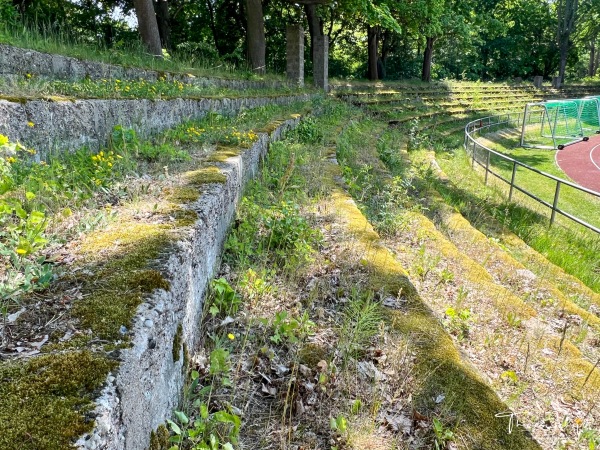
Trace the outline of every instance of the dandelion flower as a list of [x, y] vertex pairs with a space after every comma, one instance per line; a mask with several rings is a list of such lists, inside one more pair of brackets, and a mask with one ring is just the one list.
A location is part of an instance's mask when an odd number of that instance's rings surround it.
[[230, 332], [227, 336], [230, 340], [234, 340], [235, 339], [235, 335], [231, 333]]

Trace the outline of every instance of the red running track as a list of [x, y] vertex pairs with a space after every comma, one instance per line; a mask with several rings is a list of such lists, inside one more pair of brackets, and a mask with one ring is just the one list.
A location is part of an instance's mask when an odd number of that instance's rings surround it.
[[556, 161], [559, 167], [573, 180], [579, 185], [600, 193], [600, 136], [591, 136], [589, 140], [570, 145], [556, 152]]

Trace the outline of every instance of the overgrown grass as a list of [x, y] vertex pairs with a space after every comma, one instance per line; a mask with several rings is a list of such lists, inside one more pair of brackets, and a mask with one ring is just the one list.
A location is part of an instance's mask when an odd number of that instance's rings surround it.
[[[598, 356], [594, 347], [597, 316], [564, 299], [573, 292], [565, 289], [565, 294], [555, 292], [546, 282], [561, 286], [560, 276], [552, 276], [539, 281], [541, 290], [548, 289], [559, 299], [558, 304], [544, 300], [540, 302], [530, 294], [533, 285], [527, 285], [523, 293], [515, 289], [518, 276], [513, 281], [514, 272], [524, 271], [524, 267], [515, 261], [508, 263], [509, 257], [475, 230], [433, 191], [429, 190], [431, 186], [453, 189], [451, 180], [437, 181], [434, 166], [423, 151], [413, 150], [410, 156], [399, 151], [409, 145], [414, 149], [436, 147], [440, 155], [449, 155], [445, 148], [457, 148], [461, 141], [459, 136], [423, 132], [419, 128], [394, 130], [377, 129], [376, 124], [366, 122], [364, 126], [352, 123], [346, 130], [360, 146], [345, 145], [341, 148], [340, 159], [347, 167], [345, 171], [347, 183], [379, 231], [389, 238], [384, 242], [396, 252], [397, 258], [407, 263], [412, 278], [429, 305], [434, 308], [444, 326], [470, 354], [479, 354], [486, 362], [482, 364], [480, 357], [474, 358], [480, 370], [492, 376], [500, 376], [502, 383], [494, 383], [494, 387], [534, 430], [544, 419], [521, 403], [526, 386], [543, 387], [545, 383], [527, 373], [529, 369], [511, 371], [496, 368], [495, 343], [500, 335], [508, 349], [504, 355], [520, 354], [519, 360], [538, 357], [543, 354], [538, 335], [524, 332], [521, 323], [527, 317], [536, 317], [535, 321], [552, 320], [566, 310], [591, 322], [566, 334], [562, 341], [557, 334], [545, 336], [545, 344], [564, 350], [560, 361], [544, 361], [545, 373], [541, 380], [552, 379], [552, 395], [561, 392], [583, 402], [578, 409], [582, 418], [594, 402], [584, 403], [596, 395], [599, 385], [587, 386], [588, 394], [580, 395], [576, 391], [585, 387], [577, 384], [578, 377], [598, 378], [592, 365]], [[563, 432], [574, 441], [589, 442], [585, 436], [597, 423], [596, 419], [587, 416], [581, 430], [565, 427]], [[504, 248], [501, 234], [494, 226], [495, 218], [480, 211], [479, 222], [483, 229]], [[399, 175], [407, 186], [403, 194], [394, 196], [399, 202], [380, 202], [381, 191], [394, 191], [393, 182]], [[558, 437], [535, 432], [545, 443], [559, 443]], [[474, 203], [462, 190], [455, 199], [462, 198], [465, 208]], [[566, 373], [581, 365], [588, 367], [565, 381]], [[391, 226], [381, 218], [382, 209], [395, 218]], [[453, 384], [450, 369], [447, 380], [430, 380], [431, 386], [439, 386], [436, 382]], [[546, 274], [543, 267], [533, 267], [533, 262], [527, 261], [528, 266], [542, 277]], [[386, 163], [389, 173], [373, 158], [376, 154]], [[377, 144], [366, 145], [373, 131], [377, 137]], [[452, 242], [430, 221], [435, 219], [439, 228], [452, 237]], [[439, 216], [452, 216], [452, 226]], [[459, 172], [461, 177], [471, 169], [468, 165]], [[460, 408], [460, 402], [453, 402], [453, 412]], [[438, 351], [433, 345], [427, 350], [432, 354]], [[499, 271], [504, 265], [510, 274]], [[453, 422], [445, 416], [445, 426]], [[506, 381], [510, 374], [516, 381]], [[552, 370], [552, 363], [561, 369]], [[586, 356], [582, 358], [577, 345]], [[426, 328], [422, 324], [413, 328]], [[434, 397], [435, 387], [429, 396]]]
[[[549, 220], [546, 214], [541, 214], [530, 208], [530, 204], [508, 203], [504, 192], [500, 189], [483, 185], [481, 177], [471, 170], [468, 158], [460, 150], [453, 154], [447, 153], [441, 154], [438, 160], [446, 173], [453, 174], [453, 184], [434, 182], [438, 190], [450, 204], [456, 207], [476, 227], [485, 232], [488, 228], [488, 217], [493, 217], [516, 234], [532, 247], [569, 273], [577, 277], [595, 291], [600, 293], [600, 275], [598, 271], [598, 253], [600, 249], [600, 238], [594, 233], [575, 225], [564, 223], [559, 223], [552, 227], [548, 227]], [[582, 208], [580, 213], [588, 215], [598, 207], [588, 204], [588, 209]], [[574, 203], [573, 208], [579, 208], [580, 204]]]
[[[498, 133], [484, 135], [484, 144], [495, 150], [532, 167], [559, 178], [567, 179], [566, 175], [560, 170], [555, 161], [556, 151], [517, 148], [517, 138], [514, 133], [508, 137]], [[600, 199], [568, 186], [562, 184], [558, 205], [560, 209], [577, 217], [595, 226], [600, 226], [600, 221], [596, 212], [600, 207]], [[518, 166], [515, 178], [516, 185], [528, 191], [549, 203], [553, 203], [557, 183], [553, 180]], [[491, 156], [490, 163], [493, 169], [498, 171], [505, 179], [510, 179], [512, 172], [512, 164], [496, 156]], [[527, 202], [526, 204], [533, 209], [542, 213], [549, 217], [551, 210], [536, 205], [532, 202]], [[563, 225], [576, 230], [578, 225], [570, 225], [570, 221], [564, 220]]]
[[[12, 142], [0, 134], [0, 223], [3, 227], [0, 233], [0, 246], [4, 258], [0, 271], [3, 283], [0, 292], [2, 301], [0, 309], [3, 317], [17, 309], [22, 296], [32, 291], [47, 288], [53, 277], [53, 265], [44, 253], [47, 247], [63, 243], [82, 231], [91, 231], [110, 216], [110, 206], [134, 199], [151, 188], [138, 180], [141, 175], [152, 178], [179, 172], [197, 163], [204, 149], [215, 145], [220, 146], [248, 147], [259, 137], [252, 129], [263, 127], [275, 118], [302, 109], [301, 104], [285, 107], [268, 107], [247, 111], [235, 117], [210, 114], [200, 121], [186, 123], [147, 140], [140, 139], [134, 131], [116, 127], [112, 135], [109, 147], [95, 154], [84, 148], [75, 152], [52, 156], [46, 161], [34, 162], [30, 154], [34, 151]], [[189, 174], [189, 183], [201, 184], [217, 178], [205, 171]], [[79, 218], [79, 223], [72, 222], [74, 217]]]
[[4, 97], [9, 100], [20, 101], [28, 99], [45, 98], [60, 99], [60, 97], [92, 99], [98, 98], [107, 99], [138, 99], [142, 98], [155, 99], [194, 98], [226, 98], [275, 96], [308, 91], [308, 89], [276, 88], [270, 89], [250, 89], [242, 90], [212, 87], [204, 87], [190, 83], [160, 79], [156, 81], [111, 79], [106, 80], [52, 81], [38, 78], [34, 76], [27, 76], [22, 79], [16, 80], [0, 79], [0, 98]]
[[[43, 233], [46, 240], [23, 254], [2, 236], [2, 248], [15, 252], [20, 260], [49, 267], [54, 276], [49, 280], [51, 289], [38, 291], [35, 295], [11, 292], [10, 303], [2, 296], [3, 314], [22, 309], [18, 319], [3, 326], [9, 340], [7, 349], [14, 349], [16, 339], [28, 352], [40, 333], [47, 335], [40, 345], [43, 356], [32, 354], [30, 359], [2, 363], [0, 370], [0, 441], [7, 450], [21, 448], [24, 442], [41, 449], [70, 449], [75, 439], [94, 426], [89, 414], [101, 383], [116, 365], [114, 361], [121, 349], [129, 346], [129, 329], [137, 308], [148, 293], [156, 289], [169, 289], [169, 283], [151, 263], [178, 238], [179, 228], [195, 224], [197, 212], [182, 208], [181, 202], [192, 202], [200, 196], [204, 184], [222, 182], [226, 179], [207, 158], [222, 144], [233, 146], [241, 152], [256, 140], [259, 129], [269, 128], [309, 105], [296, 104], [285, 107], [270, 107], [248, 111], [235, 118], [211, 114], [201, 121], [188, 123], [148, 140], [141, 140], [130, 130], [116, 128], [109, 148], [95, 155], [84, 149], [40, 164], [26, 158], [6, 140], [2, 148], [2, 217], [9, 225], [1, 231], [20, 232], [18, 221], [26, 221], [36, 211], [44, 215]], [[235, 436], [236, 418], [226, 410], [216, 413], [211, 409], [209, 416], [214, 418], [213, 425], [227, 435]], [[84, 229], [78, 226], [97, 208], [111, 212], [110, 221], [102, 221]], [[223, 348], [215, 357], [211, 376], [219, 377], [226, 371], [228, 356]], [[179, 359], [181, 343], [174, 339], [173, 359]], [[161, 440], [166, 445], [164, 430], [153, 438], [152, 446]], [[3, 258], [2, 274], [4, 287], [8, 261]], [[5, 207], [18, 201], [20, 206], [9, 211]], [[27, 397], [27, 406], [21, 405], [23, 392]], [[19, 232], [17, 238], [30, 237]], [[232, 425], [231, 434], [223, 430]]]
[[0, 25], [0, 43], [8, 44], [23, 48], [75, 57], [85, 60], [98, 61], [107, 63], [153, 70], [183, 73], [190, 73], [196, 76], [219, 77], [237, 79], [281, 79], [279, 75], [270, 74], [261, 78], [244, 66], [237, 66], [226, 61], [198, 56], [198, 52], [191, 52], [187, 54], [183, 50], [176, 55], [166, 58], [156, 58], [148, 54], [140, 42], [136, 41], [128, 45], [108, 49], [101, 45], [94, 45], [87, 42], [81, 42], [74, 38], [73, 34], [62, 32], [57, 32], [54, 27], [43, 27], [20, 23], [14, 25], [4, 23]]

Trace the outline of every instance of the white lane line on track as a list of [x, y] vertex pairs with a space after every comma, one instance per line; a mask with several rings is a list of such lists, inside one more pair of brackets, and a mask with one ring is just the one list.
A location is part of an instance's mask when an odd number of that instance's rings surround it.
[[598, 144], [592, 148], [589, 155], [592, 163], [598, 170], [600, 170], [600, 166], [595, 162], [593, 157], [593, 153], [599, 146], [600, 148], [600, 144]]

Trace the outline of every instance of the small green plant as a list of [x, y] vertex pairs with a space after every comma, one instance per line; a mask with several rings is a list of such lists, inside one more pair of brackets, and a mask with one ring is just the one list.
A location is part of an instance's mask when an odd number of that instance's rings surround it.
[[209, 308], [209, 312], [213, 317], [219, 315], [231, 315], [236, 314], [241, 304], [241, 298], [234, 290], [224, 278], [220, 278], [212, 281], [212, 300]]
[[432, 425], [433, 430], [434, 434], [434, 446], [435, 450], [445, 450], [448, 442], [451, 442], [454, 438], [454, 432], [450, 429], [444, 426], [444, 424], [437, 418], [433, 418]]
[[299, 142], [305, 144], [317, 144], [323, 140], [323, 133], [317, 123], [315, 119], [311, 117], [306, 117], [308, 118], [303, 119], [294, 130], [293, 133]]
[[580, 434], [578, 441], [587, 445], [587, 450], [595, 450], [600, 449], [600, 431], [591, 429], [583, 429]]
[[209, 374], [213, 376], [215, 380], [218, 380], [221, 384], [226, 386], [230, 385], [230, 380], [228, 375], [230, 370], [230, 352], [225, 347], [217, 346], [210, 354], [210, 363]]
[[243, 275], [240, 284], [241, 291], [251, 302], [273, 292], [274, 288], [272, 284], [267, 280], [273, 276], [273, 271], [263, 270], [259, 273], [250, 268]]
[[440, 273], [440, 283], [446, 284], [451, 283], [454, 279], [454, 273], [446, 268], [444, 268]]
[[225, 247], [228, 252], [228, 258], [232, 258], [234, 263], [245, 264], [266, 256], [274, 257], [280, 265], [289, 268], [295, 268], [310, 260], [313, 249], [321, 240], [321, 234], [311, 228], [309, 223], [300, 213], [299, 207], [296, 203], [284, 201], [267, 208], [260, 206], [256, 199], [261, 197], [261, 193], [256, 186], [254, 195], [246, 197], [242, 200], [238, 214], [239, 220], [227, 239]]
[[348, 425], [347, 421], [345, 417], [341, 415], [338, 415], [340, 416], [330, 418], [330, 426], [331, 430], [343, 435], [348, 431]]
[[445, 317], [443, 322], [451, 334], [455, 335], [459, 340], [467, 338], [469, 336], [470, 328], [470, 324], [472, 320], [472, 315], [470, 309], [461, 309], [458, 311], [452, 307], [448, 307], [445, 312]]
[[351, 408], [351, 413], [354, 415], [358, 415], [362, 407], [362, 401], [359, 399], [357, 399], [353, 401]]
[[[275, 314], [275, 317], [272, 322], [273, 334], [269, 339], [274, 343], [279, 344], [285, 341], [292, 343], [297, 343], [312, 334], [315, 324], [309, 318], [307, 310], [298, 318], [289, 317], [289, 314], [285, 311], [281, 311]], [[263, 324], [268, 324], [268, 319], [263, 319]]]
[[421, 245], [418, 252], [417, 257], [413, 266], [413, 269], [418, 276], [423, 282], [427, 276], [439, 263], [442, 257], [439, 255], [434, 256], [426, 252], [426, 247], [423, 245]]
[[426, 139], [421, 133], [419, 123], [419, 118], [414, 118], [411, 122], [408, 137], [409, 137], [407, 145], [407, 151], [417, 150], [423, 145]]
[[374, 301], [372, 291], [362, 292], [356, 289], [353, 289], [350, 296], [350, 300], [348, 305], [343, 312], [343, 320], [340, 332], [339, 346], [345, 358], [358, 356], [370, 343], [370, 342], [380, 329], [384, 316], [380, 304]]
[[514, 311], [509, 311], [507, 314], [507, 321], [510, 326], [514, 328], [520, 328], [522, 324], [522, 320], [517, 313], [513, 312]]
[[[182, 444], [182, 448], [192, 448], [195, 450], [232, 450], [237, 442], [241, 425], [241, 421], [240, 417], [225, 410], [219, 410], [214, 412], [210, 412], [207, 404], [201, 401], [198, 405], [198, 415], [192, 419], [182, 411], [175, 411], [174, 414], [176, 421], [170, 420], [167, 421], [173, 434], [169, 441], [176, 444]], [[175, 445], [168, 450], [180, 450], [180, 445]]]

